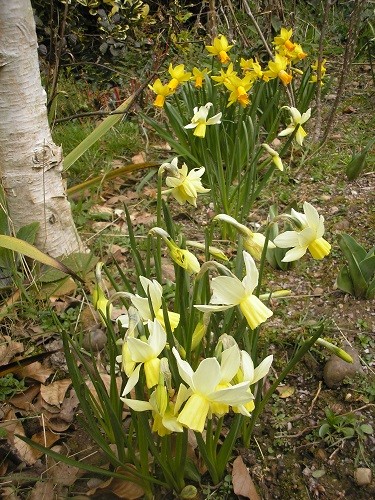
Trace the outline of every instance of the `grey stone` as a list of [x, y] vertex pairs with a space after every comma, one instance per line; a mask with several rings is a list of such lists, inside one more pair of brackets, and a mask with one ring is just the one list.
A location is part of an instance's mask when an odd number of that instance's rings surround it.
[[358, 373], [364, 373], [360, 361], [359, 356], [356, 350], [349, 346], [345, 346], [344, 349], [353, 359], [353, 363], [348, 363], [343, 360], [335, 355], [332, 356], [324, 366], [323, 377], [326, 384], [329, 388], [333, 388], [339, 386], [342, 381], [346, 378], [352, 378]]
[[354, 472], [354, 478], [356, 482], [359, 486], [364, 486], [370, 484], [372, 480], [372, 473], [371, 469], [367, 468], [357, 468]]

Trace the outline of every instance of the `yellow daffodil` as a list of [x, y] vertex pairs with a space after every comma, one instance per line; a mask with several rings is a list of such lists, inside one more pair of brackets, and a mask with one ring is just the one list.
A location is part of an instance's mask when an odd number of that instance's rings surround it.
[[146, 379], [146, 384], [148, 388], [151, 388], [158, 384], [160, 372], [160, 359], [158, 357], [165, 347], [167, 339], [166, 333], [157, 319], [153, 321], [148, 320], [147, 324], [150, 334], [147, 339], [128, 337], [125, 341], [127, 344], [129, 358], [136, 364], [143, 365]]
[[295, 45], [291, 40], [292, 34], [293, 36], [293, 31], [292, 29], [288, 30], [285, 28], [281, 28], [280, 34], [274, 38], [273, 44], [276, 46], [276, 50], [278, 50], [282, 47], [286, 47], [286, 50], [291, 51], [294, 49]]
[[[318, 79], [317, 70], [318, 72], [318, 61], [315, 61], [315, 63], [311, 65], [311, 67], [314, 72], [311, 76], [309, 81], [313, 83], [316, 83]], [[323, 59], [322, 64], [321, 62], [320, 73], [321, 85], [323, 85], [323, 83], [322, 81], [326, 73], [326, 69], [325, 65], [327, 61], [325, 60], [327, 59]]]
[[215, 115], [207, 120], [208, 113], [210, 108], [212, 107], [212, 103], [208, 102], [206, 105], [199, 107], [195, 107], [193, 111], [194, 115], [190, 123], [183, 128], [188, 129], [194, 129], [193, 135], [198, 136], [196, 137], [204, 138], [206, 133], [206, 127], [209, 125], [213, 125], [220, 124], [221, 122], [222, 113], [221, 112]]
[[228, 101], [228, 107], [235, 103], [235, 102], [239, 102], [242, 107], [245, 107], [251, 102], [247, 93], [249, 91], [253, 84], [250, 73], [247, 73], [244, 78], [240, 79], [239, 77], [235, 76], [231, 78], [229, 82], [225, 82], [224, 84], [231, 92]]
[[228, 55], [228, 51], [234, 46], [228, 44], [227, 38], [223, 35], [218, 35], [218, 37], [214, 38], [213, 45], [205, 47], [208, 52], [213, 56], [217, 56], [222, 64], [226, 64], [230, 61], [230, 57]]
[[331, 245], [323, 238], [324, 230], [324, 217], [318, 213], [316, 209], [308, 202], [304, 202], [303, 209], [305, 213], [299, 213], [292, 208], [290, 220], [294, 220], [299, 229], [296, 231], [287, 231], [277, 236], [274, 241], [276, 245], [281, 248], [290, 248], [282, 260], [284, 262], [290, 262], [300, 259], [308, 249], [314, 259], [322, 259], [330, 253]]
[[244, 251], [243, 254], [246, 270], [246, 274], [241, 282], [236, 276], [221, 276], [213, 278], [211, 284], [213, 294], [208, 305], [194, 305], [199, 310], [205, 312], [223, 311], [233, 307], [238, 306], [245, 317], [251, 329], [255, 328], [272, 316], [272, 311], [263, 304], [253, 293], [258, 283], [259, 274], [254, 261], [250, 254]]
[[246, 60], [243, 58], [241, 58], [240, 65], [243, 71], [250, 74], [252, 80], [261, 79], [263, 76], [263, 71], [262, 71], [260, 63], [259, 63], [256, 58], [255, 61], [253, 58]]
[[220, 70], [220, 75], [214, 76], [211, 77], [211, 79], [219, 84], [225, 85], [223, 84], [227, 83], [230, 83], [232, 78], [236, 77], [237, 76], [237, 72], [232, 68], [234, 68], [233, 63], [230, 63], [226, 71], [223, 69]]
[[168, 72], [172, 78], [168, 84], [169, 89], [173, 91], [182, 83], [190, 80], [191, 76], [191, 72], [186, 72], [183, 64], [178, 65], [174, 67], [173, 68], [172, 62], [169, 66]]
[[278, 152], [265, 143], [263, 143], [262, 146], [271, 156], [272, 158], [272, 160], [276, 167], [281, 171], [285, 170], [284, 169], [283, 164]]
[[284, 109], [286, 109], [290, 112], [291, 116], [291, 121], [287, 128], [280, 132], [277, 136], [286, 136], [292, 134], [295, 130], [298, 125], [298, 129], [295, 136], [296, 142], [302, 147], [303, 141], [307, 134], [302, 125], [310, 118], [311, 114], [311, 107], [306, 112], [302, 114], [294, 107], [284, 106]]
[[[218, 248], [213, 246], [208, 246], [208, 250], [211, 255], [217, 259], [227, 261], [229, 260], [222, 250]], [[206, 245], [202, 243], [194, 241], [188, 240], [190, 241], [186, 241], [187, 246], [192, 246], [199, 249], [203, 251], [205, 251], [206, 247]]]
[[289, 63], [288, 59], [286, 57], [276, 53], [274, 61], [268, 61], [268, 70], [263, 73], [263, 78], [266, 82], [271, 79], [278, 78], [281, 80], [284, 85], [288, 85], [292, 79], [292, 75], [286, 71]]
[[194, 67], [192, 71], [193, 76], [191, 78], [195, 83], [195, 87], [198, 88], [202, 88], [205, 77], [207, 75], [211, 72], [206, 68], [202, 70], [200, 70], [196, 67]]
[[[101, 316], [101, 320], [105, 325], [105, 320], [103, 319], [107, 317], [107, 306], [109, 302], [104, 292], [103, 287], [103, 281], [101, 273], [101, 270], [104, 264], [103, 262], [99, 262], [96, 266], [95, 273], [96, 284], [94, 289], [92, 293], [92, 299], [93, 305], [95, 310], [99, 311]], [[112, 309], [112, 305], [109, 305], [108, 311], [110, 316]]]
[[289, 58], [293, 59], [291, 60], [293, 61], [297, 61], [302, 60], [306, 58], [308, 54], [303, 50], [300, 44], [295, 44], [295, 46], [293, 50], [289, 53]]
[[189, 173], [186, 163], [184, 163], [181, 168], [177, 168], [177, 162], [173, 163], [178, 158], [175, 158], [170, 165], [170, 168], [165, 166], [169, 164], [164, 164], [160, 167], [172, 174], [166, 178], [166, 185], [172, 189], [163, 191], [162, 194], [171, 194], [181, 206], [187, 202], [196, 208], [197, 198], [198, 194], [206, 193], [210, 191], [210, 189], [204, 188], [202, 184], [201, 179], [205, 171], [204, 167], [192, 169]]
[[157, 79], [152, 86], [150, 84], [149, 87], [155, 94], [157, 94], [156, 98], [153, 104], [157, 107], [162, 107], [164, 106], [166, 97], [172, 94], [173, 94], [174, 91], [169, 88], [168, 84], [163, 85], [160, 79]]
[[[142, 297], [137, 294], [127, 294], [135, 308], [137, 309], [142, 320], [143, 321], [153, 320], [154, 316], [164, 328], [164, 319], [162, 307], [162, 296], [163, 290], [161, 285], [155, 280], [151, 280], [140, 275], [139, 279], [147, 297]], [[169, 311], [168, 316], [172, 332], [177, 326], [180, 318], [179, 314]], [[123, 327], [129, 327], [129, 316], [126, 314], [118, 317], [117, 319]], [[151, 301], [152, 311], [150, 309], [150, 303]]]
[[[238, 222], [232, 217], [226, 214], [219, 214], [213, 218], [215, 220], [219, 220], [230, 224], [236, 228], [243, 238], [243, 245], [246, 251], [250, 253], [253, 258], [260, 261], [265, 242], [265, 237], [262, 233], [253, 232], [248, 228]], [[268, 241], [268, 248], [276, 248], [272, 241]]]
[[158, 227], [154, 227], [148, 232], [152, 235], [156, 235], [161, 237], [167, 245], [169, 250], [170, 255], [173, 261], [178, 265], [184, 269], [190, 274], [194, 273], [198, 273], [200, 270], [200, 265], [198, 259], [189, 251], [185, 249], [182, 249], [171, 239], [169, 234], [163, 229]]
[[183, 409], [179, 414], [177, 419], [183, 426], [198, 432], [202, 433], [204, 428], [207, 417], [211, 419], [212, 413], [212, 405], [216, 403], [231, 406], [236, 406], [245, 404], [252, 399], [252, 395], [248, 393], [249, 382], [243, 382], [223, 388], [218, 388], [221, 381], [230, 377], [225, 372], [226, 369], [232, 371], [240, 365], [230, 366], [228, 364], [221, 366], [216, 358], [207, 358], [202, 360], [195, 372], [187, 362], [182, 360], [176, 348], [174, 346], [172, 351], [176, 359], [179, 373], [182, 379], [187, 385], [181, 384], [178, 392], [177, 401], [179, 404], [184, 403]]

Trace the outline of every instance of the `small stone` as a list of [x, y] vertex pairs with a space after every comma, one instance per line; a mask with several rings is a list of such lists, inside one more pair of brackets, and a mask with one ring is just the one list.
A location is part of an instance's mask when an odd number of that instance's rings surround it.
[[333, 388], [339, 386], [342, 381], [346, 378], [352, 378], [358, 373], [364, 373], [360, 361], [359, 356], [356, 350], [349, 346], [345, 346], [344, 349], [353, 359], [353, 363], [348, 363], [343, 360], [337, 356], [333, 355], [324, 366], [323, 377], [326, 384], [329, 388]]
[[372, 473], [371, 469], [367, 468], [357, 468], [354, 472], [354, 478], [356, 482], [359, 486], [364, 486], [370, 484], [372, 480]]
[[90, 331], [85, 334], [82, 342], [82, 346], [88, 351], [100, 351], [104, 348], [107, 341], [107, 337], [104, 331], [98, 328]]

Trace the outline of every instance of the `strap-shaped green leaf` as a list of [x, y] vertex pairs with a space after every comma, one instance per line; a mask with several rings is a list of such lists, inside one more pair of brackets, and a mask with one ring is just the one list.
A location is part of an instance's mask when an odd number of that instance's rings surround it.
[[339, 245], [341, 249], [348, 261], [352, 255], [355, 259], [358, 265], [362, 260], [366, 258], [366, 251], [361, 245], [357, 243], [355, 239], [346, 233], [342, 233], [339, 239]]
[[375, 274], [375, 255], [369, 256], [371, 257], [366, 258], [360, 262], [359, 266], [363, 275], [367, 282], [370, 282], [373, 278]]
[[354, 296], [355, 295], [354, 288], [351, 276], [349, 270], [347, 266], [344, 266], [340, 271], [337, 277], [336, 281], [337, 287], [341, 290]]

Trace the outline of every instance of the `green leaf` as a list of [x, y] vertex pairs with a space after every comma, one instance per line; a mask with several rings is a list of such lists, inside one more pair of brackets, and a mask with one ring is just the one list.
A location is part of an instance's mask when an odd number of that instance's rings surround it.
[[342, 427], [340, 430], [340, 431], [344, 436], [349, 438], [354, 436], [355, 432], [354, 428], [352, 427]]
[[359, 266], [362, 273], [367, 282], [369, 282], [373, 279], [375, 272], [375, 255], [369, 256], [371, 257], [366, 258], [360, 262]]
[[330, 433], [330, 425], [328, 423], [324, 423], [319, 429], [319, 433], [318, 431], [319, 437], [323, 438], [328, 434]]
[[375, 277], [370, 283], [367, 290], [366, 294], [366, 298], [368, 299], [372, 299], [375, 298]]
[[31, 244], [34, 244], [36, 237], [38, 231], [40, 226], [39, 222], [34, 222], [32, 223], [27, 225], [20, 228], [17, 233], [16, 236], [20, 239], [25, 241]]
[[337, 277], [336, 282], [337, 287], [344, 292], [354, 296], [355, 292], [354, 293], [354, 288], [351, 276], [349, 271], [348, 266], [344, 266], [340, 271]]
[[368, 143], [366, 147], [362, 149], [359, 153], [353, 155], [351, 160], [346, 167], [346, 174], [349, 181], [356, 179], [361, 173], [366, 165], [366, 160], [367, 154], [371, 146], [374, 144], [375, 140], [373, 140]]
[[66, 274], [70, 275], [74, 278], [81, 282], [84, 281], [65, 265], [56, 259], [44, 253], [32, 245], [20, 239], [11, 236], [5, 235], [0, 235], [0, 247], [6, 248], [13, 251], [20, 253], [28, 257], [38, 261], [44, 264], [58, 269]]
[[358, 244], [352, 237], [346, 234], [342, 234], [339, 240], [339, 245], [345, 256], [348, 262], [348, 266], [350, 275], [354, 289], [354, 295], [358, 298], [363, 298], [365, 297], [368, 286], [359, 266], [359, 262], [363, 260], [366, 254], [365, 249]]
[[355, 239], [346, 233], [342, 233], [339, 238], [339, 245], [344, 254], [348, 261], [352, 255], [359, 264], [366, 257], [366, 251], [361, 245], [357, 243]]
[[361, 430], [366, 434], [372, 435], [373, 433], [373, 429], [371, 425], [367, 424], [362, 424], [360, 427]]

